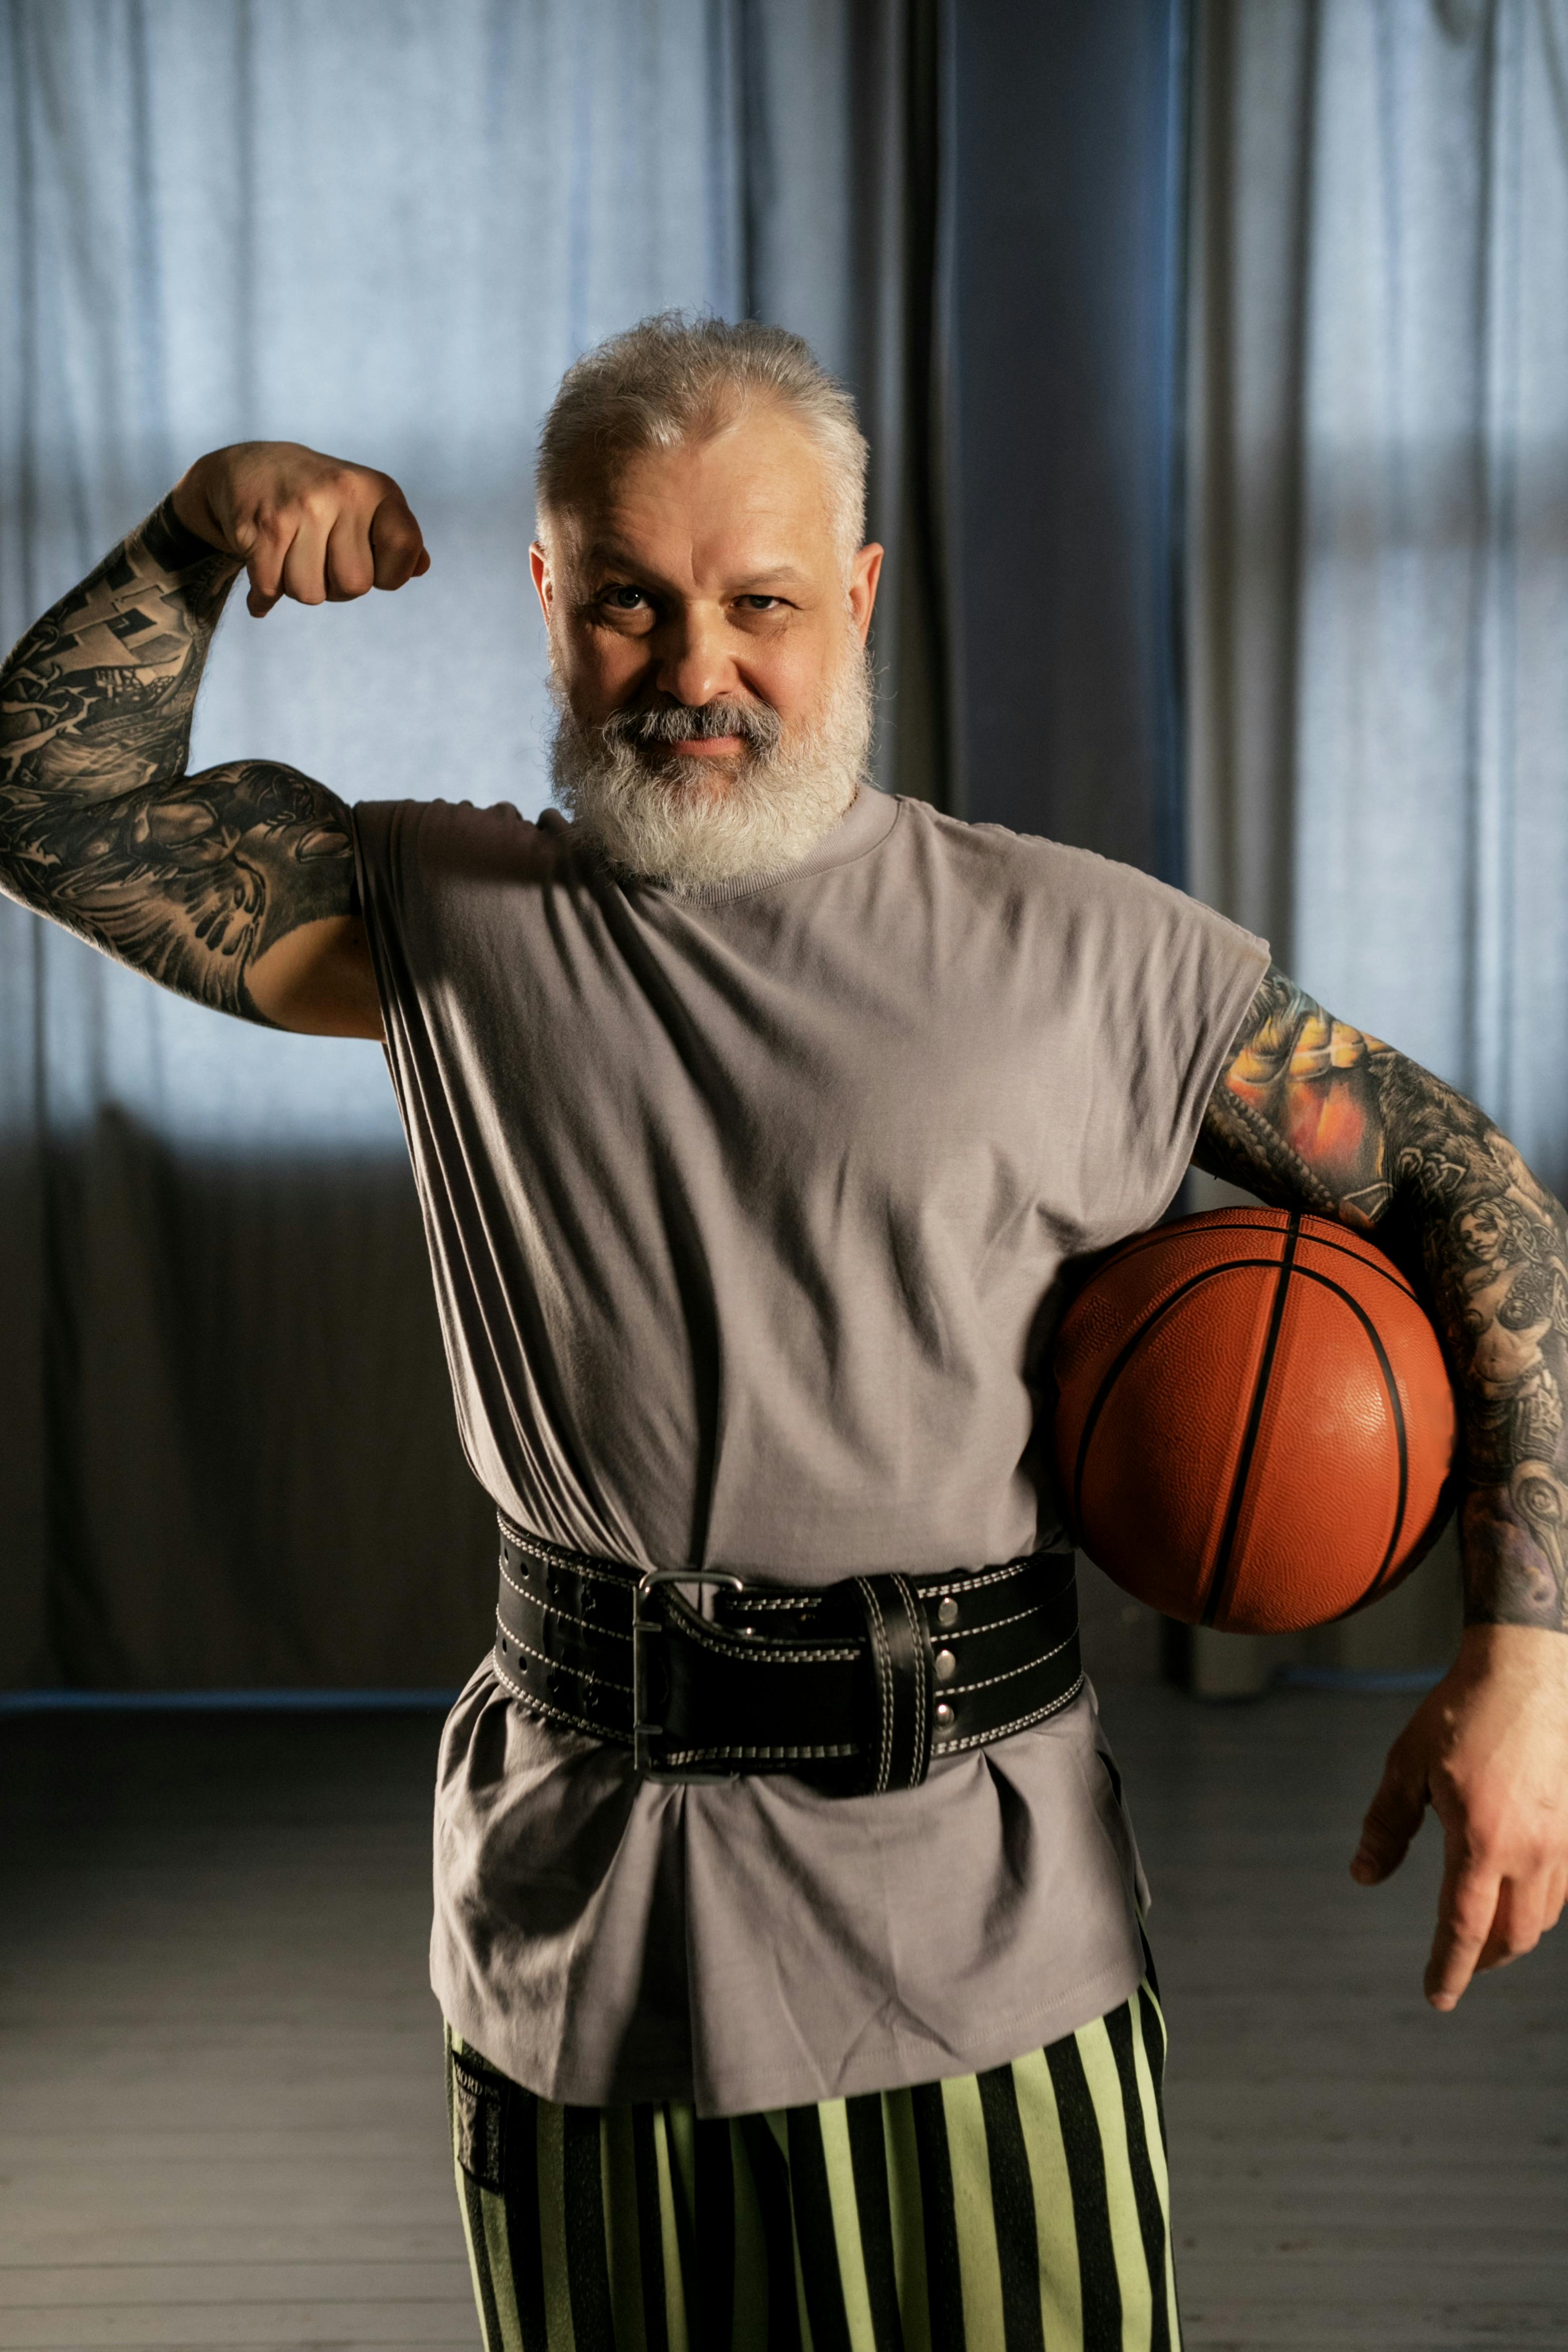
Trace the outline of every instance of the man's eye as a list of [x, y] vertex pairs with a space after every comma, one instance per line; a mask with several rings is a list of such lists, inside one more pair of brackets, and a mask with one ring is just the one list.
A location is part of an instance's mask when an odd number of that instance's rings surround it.
[[604, 592], [602, 601], [612, 609], [624, 612], [632, 612], [641, 609], [647, 602], [644, 592], [636, 587], [623, 584], [614, 586]]
[[781, 605], [782, 600], [776, 596], [760, 593], [747, 593], [738, 600], [743, 608], [758, 612], [775, 609]]

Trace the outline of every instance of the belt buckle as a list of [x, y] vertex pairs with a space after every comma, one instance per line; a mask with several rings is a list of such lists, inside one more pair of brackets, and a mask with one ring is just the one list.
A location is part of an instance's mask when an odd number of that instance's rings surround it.
[[663, 1568], [649, 1570], [639, 1580], [633, 1599], [632, 1711], [633, 1767], [645, 1780], [664, 1786], [724, 1782], [739, 1777], [734, 1771], [663, 1769], [653, 1763], [652, 1743], [664, 1736], [664, 1725], [649, 1719], [644, 1682], [647, 1641], [664, 1638], [665, 1627], [650, 1605], [657, 1587], [668, 1583], [706, 1584], [744, 1591], [744, 1580], [732, 1572], [708, 1569]]

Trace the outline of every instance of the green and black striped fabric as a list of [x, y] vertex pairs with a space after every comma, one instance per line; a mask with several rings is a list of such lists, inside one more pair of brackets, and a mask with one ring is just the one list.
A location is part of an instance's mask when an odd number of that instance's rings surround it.
[[448, 2084], [456, 2172], [485, 2343], [489, 2352], [1179, 2352], [1161, 2093], [1166, 2033], [1155, 1991], [1147, 1979], [1130, 2002], [1059, 2042], [977, 2076], [722, 2120], [697, 2121], [690, 2105], [670, 2101], [601, 2110], [553, 2105], [519, 2088], [448, 2032]]

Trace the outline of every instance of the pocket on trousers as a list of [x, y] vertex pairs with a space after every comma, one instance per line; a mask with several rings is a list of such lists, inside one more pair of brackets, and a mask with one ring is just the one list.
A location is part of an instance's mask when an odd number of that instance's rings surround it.
[[505, 2117], [503, 2084], [475, 2074], [454, 2056], [454, 2140], [457, 2162], [465, 2173], [483, 2188], [500, 2193], [504, 2187]]

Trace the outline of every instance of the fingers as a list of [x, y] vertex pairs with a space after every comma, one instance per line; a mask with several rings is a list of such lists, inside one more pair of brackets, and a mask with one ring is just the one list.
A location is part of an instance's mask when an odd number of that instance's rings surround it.
[[1523, 1888], [1506, 1879], [1502, 1885], [1490, 1933], [1476, 1963], [1476, 1973], [1501, 1967], [1534, 1949], [1543, 1930], [1543, 1901], [1540, 1891]]
[[326, 601], [325, 557], [330, 518], [314, 513], [303, 502], [267, 515], [247, 532], [246, 569], [250, 583], [246, 607], [255, 618], [264, 618], [285, 595], [309, 605]]
[[370, 527], [370, 542], [373, 556], [373, 584], [379, 589], [393, 591], [429, 569], [429, 561], [418, 523], [394, 485], [375, 509]]
[[369, 520], [361, 508], [349, 508], [340, 512], [333, 522], [327, 541], [325, 593], [329, 601], [350, 601], [368, 593], [375, 582]]
[[235, 516], [229, 532], [249, 574], [248, 610], [260, 619], [284, 596], [307, 605], [354, 600], [375, 587], [392, 590], [430, 569], [419, 526], [396, 484], [383, 475], [305, 454], [313, 470], [308, 481], [267, 480], [246, 513]]
[[308, 505], [299, 518], [282, 565], [281, 593], [305, 605], [317, 605], [328, 600], [327, 551], [332, 519]]
[[1568, 1897], [1568, 1874], [1561, 1869], [1531, 1869], [1519, 1877], [1506, 1876], [1461, 1848], [1449, 1862], [1439, 1900], [1439, 1921], [1427, 1972], [1425, 1990], [1431, 2005], [1444, 2011], [1454, 2008], [1474, 1975], [1503, 1967], [1534, 1950], [1541, 1938], [1558, 1924]]
[[1504, 1879], [1491, 1928], [1476, 1965], [1477, 1972], [1502, 1967], [1535, 1949], [1542, 1937], [1558, 1924], [1563, 1906], [1564, 1887], [1561, 1875], [1546, 1874], [1531, 1880]]
[[255, 527], [235, 534], [243, 550], [248, 579], [247, 608], [254, 618], [265, 618], [281, 596], [283, 570], [289, 545], [289, 534], [278, 528]]
[[1397, 1748], [1389, 1757], [1382, 1781], [1364, 1819], [1358, 1848], [1351, 1864], [1351, 1874], [1362, 1885], [1375, 1885], [1388, 1877], [1399, 1865], [1421, 1825], [1427, 1805], [1425, 1780], [1406, 1767]]
[[1469, 1985], [1489, 1941], [1498, 1912], [1502, 1883], [1496, 1873], [1451, 1855], [1444, 1875], [1438, 1907], [1438, 1923], [1425, 1976], [1424, 1990], [1428, 2004], [1442, 2012], [1452, 2011]]

